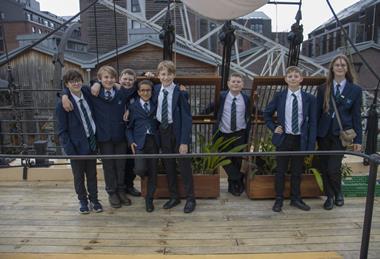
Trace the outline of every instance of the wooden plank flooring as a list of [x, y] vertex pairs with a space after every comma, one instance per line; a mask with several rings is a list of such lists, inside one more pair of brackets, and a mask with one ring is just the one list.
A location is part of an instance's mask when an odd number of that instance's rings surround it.
[[[156, 210], [150, 214], [145, 212], [143, 198], [132, 198], [132, 206], [113, 209], [109, 207], [104, 189], [104, 182], [99, 182], [100, 198], [106, 210], [102, 213], [91, 213], [87, 215], [79, 215], [74, 190], [71, 181], [0, 181], [0, 258], [16, 258], [20, 255], [43, 254], [47, 256], [63, 254], [80, 255], [109, 255], [157, 255], [231, 255], [283, 253], [284, 258], [297, 258], [293, 256], [287, 257], [285, 253], [334, 252], [346, 258], [358, 258], [360, 246], [364, 211], [365, 198], [346, 198], [346, 206], [325, 212], [322, 207], [323, 199], [309, 199], [305, 201], [313, 208], [309, 213], [290, 207], [286, 201], [282, 214], [270, 211], [274, 200], [251, 201], [244, 196], [236, 197], [226, 193], [226, 180], [222, 178], [221, 197], [215, 200], [197, 200], [197, 211], [189, 215], [182, 212], [184, 203], [169, 211], [161, 209], [165, 200], [154, 200]], [[377, 198], [374, 213], [369, 258], [379, 258], [380, 250], [380, 202]], [[335, 258], [333, 253], [311, 257], [318, 254], [307, 254], [298, 258]]]

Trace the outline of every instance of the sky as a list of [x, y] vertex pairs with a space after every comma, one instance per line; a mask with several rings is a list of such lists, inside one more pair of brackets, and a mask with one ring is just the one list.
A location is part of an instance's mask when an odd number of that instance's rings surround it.
[[[326, 0], [303, 0], [301, 9], [303, 18], [301, 22], [304, 26], [304, 35], [306, 35], [333, 16], [327, 4]], [[257, 10], [262, 11], [272, 19], [272, 31], [277, 31], [281, 32], [290, 30], [290, 26], [295, 22], [295, 16], [298, 9], [298, 5], [278, 5], [268, 4]], [[79, 0], [38, 0], [40, 3], [41, 10], [50, 12], [60, 16], [68, 16], [73, 15], [79, 12]], [[359, 1], [357, 0], [329, 0], [336, 13]], [[286, 0], [279, 0], [276, 2], [283, 2]], [[293, 3], [296, 0], [292, 0]], [[270, 1], [275, 2], [275, 0]]]

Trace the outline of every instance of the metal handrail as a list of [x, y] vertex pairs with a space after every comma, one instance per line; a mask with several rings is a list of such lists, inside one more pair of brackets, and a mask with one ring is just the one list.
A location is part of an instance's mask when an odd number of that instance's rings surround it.
[[[368, 253], [371, 229], [375, 192], [378, 167], [380, 163], [380, 155], [378, 154], [367, 155], [362, 153], [349, 151], [298, 151], [294, 152], [284, 151], [279, 152], [239, 152], [231, 153], [227, 152], [223, 153], [200, 153], [178, 154], [141, 154], [103, 155], [85, 155], [81, 156], [75, 155], [76, 156], [56, 155], [14, 155], [0, 154], [0, 158], [20, 158], [23, 160], [34, 158], [39, 159], [76, 159], [80, 160], [87, 159], [115, 159], [148, 158], [188, 158], [227, 155], [229, 157], [256, 156], [294, 156], [317, 155], [352, 155], [361, 157], [367, 159], [370, 164], [368, 182], [368, 190], [366, 200], [365, 212], [363, 226], [360, 254], [360, 259], [365, 259], [368, 257]], [[29, 163], [23, 163], [22, 167], [24, 167], [24, 172]]]

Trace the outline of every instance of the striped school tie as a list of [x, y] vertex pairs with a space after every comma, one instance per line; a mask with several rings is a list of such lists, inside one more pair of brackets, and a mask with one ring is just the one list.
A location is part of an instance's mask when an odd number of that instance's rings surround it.
[[339, 84], [336, 85], [335, 100], [339, 100], [341, 96], [340, 87], [342, 86]]
[[167, 128], [169, 123], [168, 120], [168, 92], [167, 90], [163, 90], [164, 97], [163, 98], [161, 114], [161, 127], [165, 129], [166, 128]]
[[148, 103], [144, 103], [143, 107], [146, 113], [149, 113]]
[[82, 110], [85, 120], [86, 125], [87, 125], [89, 135], [88, 139], [91, 151], [95, 151], [96, 149], [96, 140], [92, 126], [90, 120], [89, 116], [86, 109], [85, 108], [83, 103], [83, 99], [81, 99], [79, 100], [80, 104], [80, 109]]
[[292, 131], [294, 134], [298, 134], [299, 130], [298, 113], [298, 101], [296, 96], [293, 92], [292, 97], [293, 95], [292, 110]]
[[236, 99], [238, 98], [234, 97], [233, 100], [231, 107], [231, 122], [230, 126], [231, 126], [230, 128], [233, 133], [235, 131], [237, 127], [236, 118]]

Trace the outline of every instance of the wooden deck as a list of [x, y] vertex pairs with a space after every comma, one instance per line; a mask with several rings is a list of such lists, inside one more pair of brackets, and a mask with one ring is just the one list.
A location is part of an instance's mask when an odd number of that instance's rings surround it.
[[[234, 197], [226, 193], [226, 180], [222, 178], [221, 197], [216, 200], [198, 200], [196, 211], [190, 215], [182, 213], [184, 202], [179, 206], [168, 211], [161, 208], [165, 200], [155, 200], [156, 210], [150, 214], [145, 212], [143, 198], [133, 198], [133, 206], [114, 209], [109, 207], [104, 189], [104, 182], [99, 182], [100, 197], [105, 209], [103, 213], [84, 215], [77, 214], [78, 206], [71, 181], [0, 181], [0, 258], [41, 258], [45, 255], [49, 258], [92, 258], [88, 255], [97, 254], [101, 258], [139, 258], [134, 255], [142, 255], [142, 258], [165, 258], [161, 255], [229, 255], [237, 258], [264, 258], [262, 257], [248, 257], [247, 254], [269, 254], [279, 253], [285, 258], [339, 258], [338, 254], [346, 258], [358, 258], [361, 238], [365, 198], [346, 198], [346, 206], [325, 212], [322, 207], [323, 199], [309, 199], [305, 201], [313, 208], [309, 213], [290, 207], [286, 201], [282, 214], [270, 211], [274, 200], [251, 201], [245, 197]], [[376, 199], [369, 256], [369, 258], [380, 258], [380, 200]], [[337, 252], [325, 254], [281, 254], [284, 253], [305, 253], [307, 252]], [[68, 253], [67, 257], [58, 257]], [[123, 254], [127, 257], [117, 257]]]

